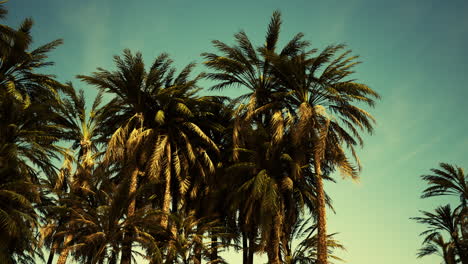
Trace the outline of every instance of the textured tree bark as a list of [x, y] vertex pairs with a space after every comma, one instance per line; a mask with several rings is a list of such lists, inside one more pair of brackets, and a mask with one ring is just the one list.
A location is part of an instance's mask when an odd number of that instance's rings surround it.
[[[134, 214], [136, 206], [136, 199], [135, 195], [137, 188], [137, 183], [139, 171], [139, 170], [135, 165], [135, 167], [132, 172], [130, 180], [129, 191], [129, 196], [131, 196], [132, 197], [127, 211], [127, 216], [131, 216]], [[128, 242], [123, 243], [122, 247], [121, 264], [131, 264], [132, 248], [131, 242], [126, 241]], [[128, 240], [129, 236], [131, 236], [131, 234], [127, 232], [124, 236], [125, 236], [125, 240]]]
[[281, 229], [282, 219], [280, 210], [278, 210], [275, 214], [273, 221], [273, 226], [271, 232], [269, 244], [269, 248], [267, 249], [267, 253], [269, 261], [268, 263], [273, 264], [279, 264], [281, 263], [280, 256], [280, 250], [279, 250], [281, 234]]
[[325, 196], [323, 184], [322, 174], [320, 160], [318, 157], [315, 157], [314, 165], [317, 179], [317, 184], [316, 189], [317, 187], [318, 217], [317, 221], [318, 225], [318, 235], [317, 256], [317, 264], [327, 264], [327, 238], [326, 221]]
[[457, 238], [459, 246], [458, 250], [462, 253], [459, 254], [462, 264], [464, 264], [468, 263], [468, 211], [466, 198], [465, 200], [464, 197], [461, 197], [462, 205], [460, 225], [461, 225], [461, 233], [462, 241], [460, 241], [460, 238]]
[[461, 244], [459, 239], [455, 237], [456, 238], [453, 238], [455, 243], [455, 247], [460, 258], [461, 263], [464, 264], [468, 264], [468, 252], [462, 248]]
[[217, 238], [212, 232], [211, 243], [211, 248], [210, 257], [210, 261], [216, 261], [218, 258]]
[[242, 247], [243, 253], [243, 264], [248, 264], [248, 257], [249, 249], [248, 245], [246, 232], [242, 232], [242, 239], [243, 249]]
[[55, 246], [54, 244], [49, 253], [49, 255], [48, 259], [47, 264], [52, 264], [55, 253]]
[[[165, 186], [163, 200], [162, 210], [163, 214], [161, 218], [161, 225], [164, 229], [168, 227], [168, 215], [170, 211], [171, 201], [171, 173], [169, 172], [170, 173], [165, 173]], [[168, 167], [171, 164], [170, 159], [171, 154], [170, 145], [167, 148], [166, 156], [167, 154], [168, 156]]]
[[[290, 231], [288, 229], [287, 233], [283, 228], [283, 231], [281, 235], [281, 243], [283, 246], [285, 252], [284, 253], [285, 258], [291, 256], [291, 251], [289, 237], [288, 235]], [[294, 225], [289, 222], [287, 222], [291, 225]], [[285, 222], [287, 221], [286, 219]]]
[[256, 234], [254, 232], [250, 232], [248, 233], [249, 237], [248, 242], [248, 264], [253, 264], [254, 262], [255, 247], [255, 238]]
[[[66, 247], [62, 249], [58, 260], [57, 263], [58, 264], [64, 264], [66, 263], [69, 251], [69, 249], [70, 248]], [[69, 234], [68, 234], [65, 239], [65, 244], [63, 245], [67, 246], [68, 243], [73, 239], [73, 235]]]
[[115, 248], [114, 247], [109, 261], [109, 264], [117, 264], [117, 256], [118, 250]]
[[194, 258], [194, 264], [201, 264], [202, 254], [202, 249], [200, 245], [196, 245], [194, 251], [195, 260]]

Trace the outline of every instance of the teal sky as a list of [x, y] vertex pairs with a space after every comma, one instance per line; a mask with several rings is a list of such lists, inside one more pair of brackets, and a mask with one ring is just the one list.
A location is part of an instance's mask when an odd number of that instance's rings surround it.
[[[346, 0], [270, 1], [172, 0], [158, 1], [150, 0], [128, 1], [94, 0], [67, 1], [59, 0], [10, 0], [7, 4], [9, 14], [6, 23], [16, 27], [24, 17], [32, 17], [36, 23], [32, 33], [36, 46], [62, 37], [66, 43], [51, 54], [51, 59], [57, 63], [47, 71], [57, 75], [60, 81], [73, 81], [76, 88], [84, 88], [90, 98], [95, 94], [95, 90], [73, 79], [76, 74], [90, 74], [96, 67], [113, 68], [112, 56], [120, 53], [125, 48], [142, 52], [148, 65], [160, 52], [168, 52], [179, 67], [193, 61], [201, 62], [200, 52], [213, 51], [210, 42], [214, 38], [231, 44], [234, 33], [243, 28], [254, 43], [262, 44], [269, 18], [276, 8], [282, 12], [284, 21], [281, 38], [284, 43], [298, 32], [303, 32], [316, 48], [323, 48], [326, 44], [345, 43], [356, 53], [361, 55], [362, 64], [357, 67], [355, 77], [381, 94], [383, 98], [372, 111], [378, 122], [374, 135], [366, 137], [366, 144], [360, 155], [364, 167], [359, 184], [338, 178], [337, 184], [330, 183], [325, 186], [334, 200], [335, 214], [329, 213], [329, 231], [340, 232], [338, 238], [349, 250], [338, 254], [352, 264], [411, 264], [415, 263], [436, 264], [441, 262], [437, 257], [415, 258], [421, 242], [418, 234], [425, 229], [408, 218], [418, 215], [418, 209], [431, 210], [448, 199], [418, 199], [425, 184], [418, 178], [443, 161], [468, 168], [468, 122], [466, 118], [468, 111], [468, 1], [458, 0], [444, 1], [420, 0], [400, 1]], [[230, 263], [240, 263], [241, 255], [233, 253], [226, 256]], [[233, 89], [224, 93], [233, 96], [239, 94]]]

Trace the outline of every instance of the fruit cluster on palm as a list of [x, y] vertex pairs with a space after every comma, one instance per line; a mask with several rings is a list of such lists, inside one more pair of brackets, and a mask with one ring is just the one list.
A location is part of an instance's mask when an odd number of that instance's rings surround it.
[[467, 209], [468, 191], [468, 176], [462, 168], [445, 163], [440, 163], [440, 169], [430, 169], [434, 174], [424, 175], [421, 177], [430, 185], [423, 192], [422, 198], [449, 195], [457, 196], [461, 202], [453, 209], [450, 204], [436, 208], [434, 212], [421, 211], [423, 217], [412, 218], [419, 223], [426, 224], [429, 228], [420, 235], [425, 236], [423, 243], [423, 247], [418, 251], [418, 257], [423, 257], [429, 255], [436, 254], [441, 256], [446, 264], [451, 264], [460, 263], [464, 264], [468, 263], [468, 213]]
[[[98, 89], [99, 93], [91, 107], [87, 107], [84, 92], [73, 87], [71, 83], [59, 84], [53, 77], [37, 73], [40, 67], [48, 65], [47, 53], [61, 42], [56, 41], [29, 52], [31, 20], [26, 20], [18, 30], [1, 26], [0, 105], [0, 236], [0, 263], [31, 263], [40, 256], [48, 263], [66, 263], [71, 259], [84, 263], [133, 263], [136, 255], [152, 263], [225, 263], [220, 254], [227, 247], [243, 251], [243, 263], [254, 263], [254, 254], [267, 253], [269, 263], [329, 263], [334, 248], [343, 248], [326, 230], [326, 206], [332, 206], [322, 184], [338, 170], [345, 176], [356, 178], [361, 167], [354, 148], [363, 145], [360, 132], [372, 132], [373, 117], [360, 107], [364, 105], [372, 106], [379, 97], [372, 89], [350, 78], [357, 59], [342, 45], [331, 45], [319, 53], [298, 33], [281, 50], [278, 46], [281, 16], [275, 11], [268, 27], [265, 44], [255, 47], [243, 31], [235, 34], [235, 45], [212, 41], [218, 53], [202, 53], [208, 72], [191, 78], [194, 63], [177, 72], [169, 55], [162, 53], [146, 68], [141, 54], [125, 49], [122, 56], [114, 56], [115, 70], [98, 69], [93, 74], [76, 76], [84, 83]], [[210, 79], [214, 91], [235, 87], [247, 92], [236, 98], [199, 95], [201, 78]], [[304, 238], [297, 248], [292, 246], [292, 239]], [[112, 98], [102, 103], [104, 92]], [[56, 166], [58, 160], [64, 161], [61, 167]]]

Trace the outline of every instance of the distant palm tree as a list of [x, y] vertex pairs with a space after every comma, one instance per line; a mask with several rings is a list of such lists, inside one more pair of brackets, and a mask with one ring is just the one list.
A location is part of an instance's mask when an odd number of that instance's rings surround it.
[[425, 217], [417, 217], [411, 218], [420, 223], [428, 225], [428, 229], [420, 234], [426, 236], [424, 244], [431, 241], [439, 236], [441, 231], [445, 231], [449, 236], [451, 238], [450, 243], [452, 243], [455, 249], [455, 253], [459, 256], [461, 263], [466, 264], [468, 263], [468, 259], [467, 256], [468, 252], [464, 249], [462, 240], [460, 236], [459, 227], [458, 227], [461, 220], [460, 211], [459, 209], [452, 210], [450, 204], [436, 208], [435, 213], [420, 211]]
[[[459, 226], [461, 231], [462, 247], [464, 252], [468, 252], [468, 209], [467, 205], [468, 197], [468, 174], [465, 173], [463, 168], [445, 163], [440, 163], [440, 169], [430, 169], [434, 174], [424, 175], [420, 176], [430, 185], [423, 192], [422, 198], [432, 197], [444, 195], [451, 195], [456, 196], [460, 199], [460, 204], [457, 208], [460, 214], [460, 219]], [[466, 253], [466, 257], [468, 257], [468, 253]]]
[[418, 259], [429, 255], [436, 254], [442, 257], [444, 261], [444, 264], [453, 264], [460, 263], [456, 261], [456, 256], [454, 244], [453, 242], [445, 242], [443, 236], [438, 233], [433, 236], [428, 237], [423, 241], [424, 247], [419, 250], [417, 255]]
[[[289, 248], [294, 250], [288, 252], [284, 252], [285, 258], [285, 263], [290, 264], [315, 264], [317, 260], [317, 225], [309, 222], [313, 223], [313, 219], [309, 219], [305, 221], [303, 220], [296, 222], [293, 228], [293, 232], [290, 234], [296, 239], [301, 239], [298, 245], [295, 246], [294, 247], [290, 241]], [[345, 247], [332, 237], [336, 234], [329, 234], [327, 236], [328, 258], [334, 260], [343, 261], [342, 259], [332, 254], [335, 249], [345, 250]], [[286, 246], [281, 249], [285, 250]]]
[[[178, 213], [169, 215], [175, 228], [176, 232], [172, 233], [172, 237], [171, 239], [173, 242], [169, 244], [169, 248], [167, 252], [165, 263], [169, 264], [172, 263], [189, 264], [191, 263], [200, 264], [201, 260], [197, 254], [204, 255], [208, 258], [208, 253], [212, 251], [210, 238], [211, 238], [209, 231], [215, 231], [219, 228], [216, 220], [210, 221], [205, 218], [198, 219], [192, 211], [188, 213]], [[226, 263], [219, 255], [218, 258], [210, 261], [207, 263]], [[220, 242], [216, 246], [219, 250], [224, 244]], [[218, 234], [219, 237], [224, 235]], [[203, 242], [204, 239], [207, 242]]]
[[[99, 130], [101, 121], [105, 119], [106, 108], [100, 106], [102, 99], [101, 92], [97, 95], [88, 114], [83, 90], [76, 91], [72, 85], [69, 84], [62, 89], [63, 94], [57, 111], [60, 116], [59, 122], [63, 130], [62, 139], [72, 141], [71, 150], [75, 150], [76, 154], [73, 160], [75, 160], [76, 169], [73, 173], [68, 167], [68, 173], [60, 174], [58, 179], [54, 180], [55, 185], [67, 185], [69, 193], [64, 192], [60, 188], [54, 187], [54, 191], [59, 198], [65, 195], [73, 194], [76, 197], [81, 197], [80, 200], [84, 200], [91, 190], [90, 184], [96, 160], [100, 153], [98, 149], [99, 137]], [[57, 264], [65, 264], [67, 259], [69, 248], [65, 245], [73, 240], [73, 233], [67, 231], [66, 226], [63, 234], [67, 234], [63, 239], [63, 246]], [[63, 228], [67, 225], [66, 219], [56, 219], [61, 223], [60, 227]], [[73, 206], [69, 204], [66, 206]]]
[[468, 195], [468, 174], [465, 174], [464, 169], [460, 167], [455, 166], [445, 163], [439, 163], [441, 169], [430, 169], [435, 174], [423, 175], [421, 176], [423, 180], [427, 181], [429, 185], [423, 192], [422, 198], [432, 197], [436, 196], [447, 195], [451, 195], [458, 196], [460, 200], [461, 206], [465, 211], [467, 207]]

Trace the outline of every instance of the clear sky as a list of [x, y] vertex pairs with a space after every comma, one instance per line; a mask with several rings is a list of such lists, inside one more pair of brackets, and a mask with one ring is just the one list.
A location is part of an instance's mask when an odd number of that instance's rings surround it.
[[[62, 37], [66, 43], [51, 54], [51, 59], [57, 63], [49, 71], [57, 75], [60, 81], [73, 81], [76, 87], [85, 89], [91, 98], [96, 92], [73, 78], [77, 74], [90, 74], [96, 67], [113, 68], [112, 56], [120, 53], [125, 48], [142, 51], [148, 65], [160, 52], [168, 52], [180, 67], [192, 61], [201, 62], [200, 52], [213, 51], [210, 41], [214, 39], [232, 43], [234, 33], [243, 28], [255, 43], [262, 44], [269, 18], [276, 8], [282, 12], [284, 21], [281, 38], [284, 43], [298, 32], [303, 32], [315, 47], [322, 48], [326, 45], [344, 42], [356, 53], [361, 55], [362, 64], [357, 67], [355, 77], [380, 93], [383, 98], [372, 112], [378, 121], [374, 135], [366, 137], [366, 144], [360, 155], [364, 167], [359, 184], [338, 178], [337, 184], [329, 183], [326, 187], [334, 202], [337, 214], [329, 214], [329, 231], [340, 232], [338, 238], [349, 250], [338, 254], [352, 264], [411, 264], [415, 263], [436, 264], [442, 262], [435, 256], [417, 260], [415, 254], [422, 240], [417, 236], [425, 228], [408, 218], [417, 215], [419, 209], [430, 210], [443, 203], [443, 199], [420, 200], [419, 196], [424, 186], [419, 177], [441, 162], [453, 163], [468, 169], [468, 121], [465, 117], [468, 113], [468, 1], [460, 0], [443, 1], [427, 0], [416, 1], [334, 0], [281, 1], [163, 0], [114, 1], [108, 0], [81, 0], [77, 1], [51, 0], [10, 0], [7, 4], [9, 14], [6, 23], [16, 27], [24, 17], [31, 17], [37, 22], [32, 32], [36, 46]], [[240, 263], [240, 256], [233, 254], [227, 257], [233, 263]], [[225, 94], [237, 95], [234, 89]]]

